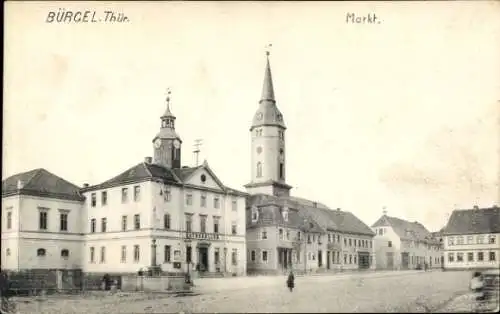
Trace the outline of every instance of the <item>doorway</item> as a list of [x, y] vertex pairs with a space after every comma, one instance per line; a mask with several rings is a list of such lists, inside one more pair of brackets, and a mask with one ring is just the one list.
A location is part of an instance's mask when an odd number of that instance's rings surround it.
[[200, 247], [198, 249], [198, 253], [199, 258], [198, 260], [200, 272], [201, 271], [203, 272], [208, 271], [209, 262], [208, 261], [208, 248], [206, 247]]
[[330, 264], [331, 252], [329, 251], [327, 251], [327, 269], [330, 269]]
[[401, 265], [402, 269], [408, 269], [409, 267], [409, 254], [408, 252], [405, 252], [401, 253]]
[[322, 252], [320, 249], [318, 252], [318, 267], [322, 267]]

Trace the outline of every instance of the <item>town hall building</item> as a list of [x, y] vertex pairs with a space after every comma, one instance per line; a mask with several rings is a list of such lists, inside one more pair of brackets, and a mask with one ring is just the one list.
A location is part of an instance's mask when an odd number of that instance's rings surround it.
[[299, 272], [315, 272], [354, 269], [365, 269], [374, 267], [373, 241], [374, 232], [352, 213], [338, 209], [333, 210], [318, 202], [291, 196], [289, 191], [293, 188], [286, 181], [286, 145], [285, 136], [286, 128], [283, 115], [277, 106], [275, 97], [268, 51], [267, 54], [263, 87], [258, 109], [254, 115], [250, 129], [251, 137], [251, 181], [245, 186], [249, 194], [246, 206], [247, 212], [246, 219], [247, 229], [246, 233], [247, 247], [247, 273], [279, 273], [293, 269]]
[[215, 174], [206, 161], [201, 165], [191, 167], [181, 166], [182, 141], [175, 128], [176, 117], [171, 113], [168, 96], [165, 113], [161, 117], [160, 131], [153, 139], [153, 157], [148, 157], [120, 174], [104, 182], [93, 185], [85, 184], [82, 189], [42, 168], [9, 177], [2, 182], [2, 269], [14, 270], [33, 269], [80, 269], [85, 272], [96, 273], [134, 273], [146, 267], [158, 267], [165, 272], [184, 272], [197, 269], [203, 272], [246, 274], [245, 214], [245, 201], [247, 194], [227, 187]]

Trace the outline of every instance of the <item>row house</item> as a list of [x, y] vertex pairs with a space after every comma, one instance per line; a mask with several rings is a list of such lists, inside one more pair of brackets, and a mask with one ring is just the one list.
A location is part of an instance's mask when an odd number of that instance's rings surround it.
[[500, 268], [500, 248], [499, 244], [500, 238], [500, 211], [499, 207], [495, 206], [488, 208], [480, 208], [475, 205], [473, 209], [458, 210], [454, 210], [446, 226], [443, 231], [444, 256], [444, 266], [445, 270], [463, 269], [479, 269]]
[[426, 265], [430, 268], [439, 268], [442, 264], [442, 253], [440, 241], [419, 222], [411, 222], [398, 218], [389, 216], [385, 213], [371, 226], [376, 235], [374, 240], [377, 269], [423, 269]]

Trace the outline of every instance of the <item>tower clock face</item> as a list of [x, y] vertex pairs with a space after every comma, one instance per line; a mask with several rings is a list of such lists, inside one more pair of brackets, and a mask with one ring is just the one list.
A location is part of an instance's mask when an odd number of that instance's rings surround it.
[[160, 139], [156, 139], [154, 142], [154, 144], [155, 148], [159, 148], [161, 145], [161, 141]]
[[257, 115], [257, 119], [260, 120], [264, 117], [263, 116], [262, 112], [259, 112]]
[[174, 146], [174, 148], [179, 149], [180, 147], [180, 142], [177, 140], [175, 140], [173, 144]]

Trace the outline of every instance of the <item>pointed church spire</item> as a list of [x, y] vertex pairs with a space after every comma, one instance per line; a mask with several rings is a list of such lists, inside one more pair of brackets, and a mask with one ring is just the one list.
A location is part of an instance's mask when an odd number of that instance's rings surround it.
[[265, 70], [263, 86], [261, 99], [260, 102], [267, 101], [275, 102], [274, 90], [273, 85], [271, 71], [269, 59], [270, 52], [269, 49], [272, 45], [273, 44], [269, 44], [266, 48], [266, 66]]

